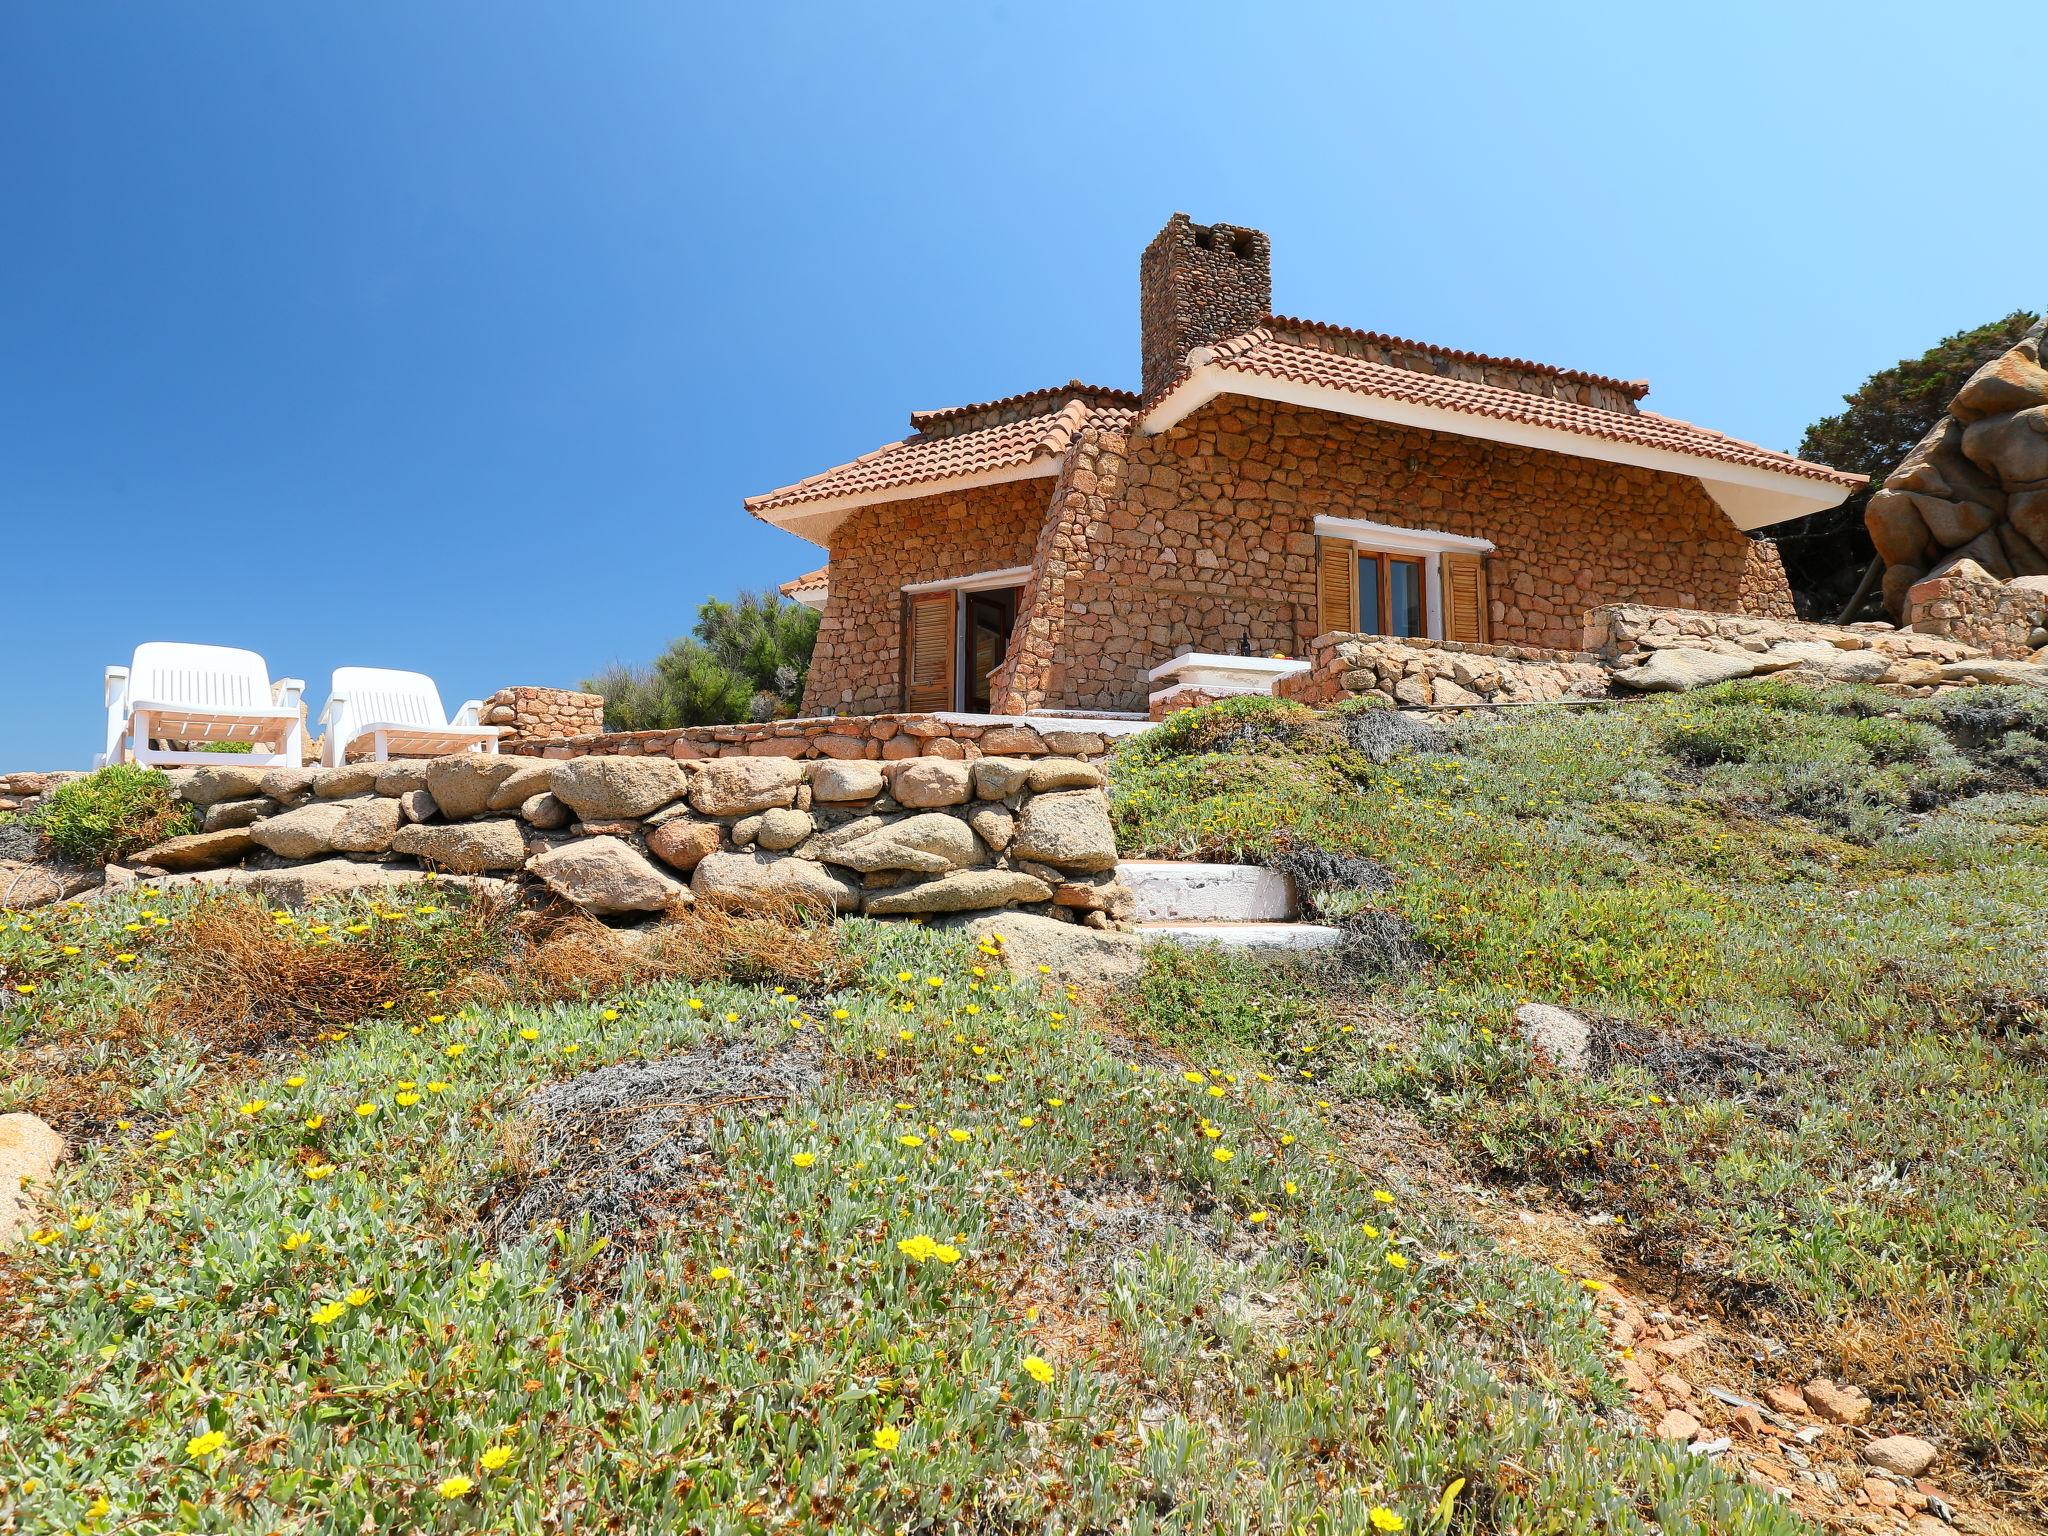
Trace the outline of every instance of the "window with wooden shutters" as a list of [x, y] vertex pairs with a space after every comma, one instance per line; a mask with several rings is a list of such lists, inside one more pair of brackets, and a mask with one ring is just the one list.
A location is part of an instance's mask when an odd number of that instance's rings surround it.
[[1443, 637], [1447, 640], [1466, 643], [1484, 643], [1487, 638], [1488, 623], [1485, 561], [1483, 556], [1448, 552], [1440, 556], [1443, 593]]
[[903, 699], [906, 710], [917, 712], [951, 710], [954, 706], [956, 592], [945, 591], [905, 595], [903, 666]]
[[1318, 634], [1356, 632], [1357, 624], [1354, 600], [1354, 547], [1346, 540], [1324, 538], [1318, 540]]

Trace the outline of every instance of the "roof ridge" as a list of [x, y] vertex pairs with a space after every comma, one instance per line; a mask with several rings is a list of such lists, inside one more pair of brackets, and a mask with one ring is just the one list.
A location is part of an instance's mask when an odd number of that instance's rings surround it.
[[1064, 384], [1047, 386], [991, 400], [947, 407], [911, 411], [909, 420], [913, 428], [922, 432], [928, 425], [955, 420], [975, 413], [1026, 404], [1039, 399], [1048, 400], [1078, 395], [1098, 402], [1136, 405], [1140, 398], [1136, 392], [1109, 386], [1090, 385], [1078, 379], [1071, 379]]
[[1625, 380], [1614, 376], [1511, 357], [1445, 346], [1382, 332], [1275, 314], [1267, 316], [1266, 325], [1359, 339], [1373, 344], [1405, 347], [1454, 360], [1502, 366], [1576, 382], [1607, 386], [1620, 391], [1639, 401], [1651, 391], [1648, 380]]

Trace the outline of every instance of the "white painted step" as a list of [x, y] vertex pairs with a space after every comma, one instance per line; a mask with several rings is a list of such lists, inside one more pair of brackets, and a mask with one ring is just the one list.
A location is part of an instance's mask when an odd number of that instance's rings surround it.
[[1118, 864], [1118, 876], [1134, 895], [1138, 923], [1179, 922], [1279, 923], [1292, 921], [1299, 913], [1293, 883], [1281, 873], [1258, 866], [1159, 860], [1128, 860]]
[[1319, 949], [1339, 944], [1344, 936], [1342, 930], [1326, 925], [1291, 922], [1167, 922], [1141, 922], [1135, 930], [1141, 941], [1187, 944], [1211, 944], [1252, 951], [1289, 952]]

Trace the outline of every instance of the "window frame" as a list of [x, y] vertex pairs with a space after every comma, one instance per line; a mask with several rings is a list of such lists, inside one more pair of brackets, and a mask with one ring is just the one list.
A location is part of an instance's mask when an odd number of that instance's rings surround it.
[[[1432, 562], [1425, 554], [1391, 551], [1354, 544], [1354, 617], [1361, 633], [1375, 633], [1390, 638], [1431, 639], [1434, 606], [1428, 597]], [[1414, 568], [1418, 609], [1415, 617], [1417, 626], [1412, 633], [1397, 635], [1388, 627], [1392, 620], [1392, 566], [1396, 563]], [[1369, 561], [1374, 569], [1375, 610], [1380, 627], [1371, 631], [1364, 630], [1365, 602], [1365, 571]]]

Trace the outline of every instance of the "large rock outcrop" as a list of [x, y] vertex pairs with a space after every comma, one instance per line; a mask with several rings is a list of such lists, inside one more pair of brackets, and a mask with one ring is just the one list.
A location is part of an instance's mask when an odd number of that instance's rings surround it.
[[1911, 587], [1963, 560], [1972, 560], [1999, 579], [2048, 575], [2048, 369], [2042, 362], [2046, 320], [2036, 323], [2016, 345], [1978, 370], [1955, 396], [1946, 413], [1873, 495], [1865, 513], [1866, 526], [1885, 565], [1884, 600], [1894, 617], [1903, 615]]

